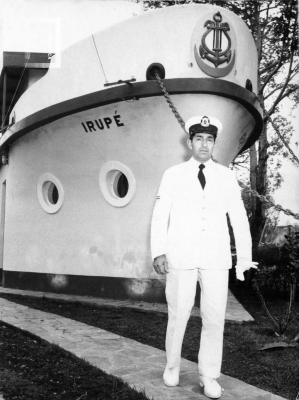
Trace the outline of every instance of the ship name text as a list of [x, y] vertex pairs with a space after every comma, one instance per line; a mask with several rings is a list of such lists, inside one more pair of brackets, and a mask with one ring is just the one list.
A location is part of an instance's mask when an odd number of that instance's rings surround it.
[[94, 132], [101, 131], [109, 129], [114, 126], [119, 127], [125, 126], [124, 125], [124, 124], [121, 120], [121, 115], [117, 114], [116, 114], [111, 117], [104, 117], [91, 120], [87, 120], [83, 122], [81, 122], [81, 126], [83, 127], [85, 133], [92, 133]]

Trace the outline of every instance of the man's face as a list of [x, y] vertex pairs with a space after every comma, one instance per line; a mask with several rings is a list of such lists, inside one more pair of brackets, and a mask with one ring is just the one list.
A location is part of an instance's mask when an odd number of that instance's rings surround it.
[[188, 139], [187, 143], [189, 148], [192, 152], [192, 156], [198, 161], [201, 162], [205, 162], [209, 160], [211, 158], [215, 142], [214, 136], [208, 133], [197, 133], [193, 136], [192, 140]]

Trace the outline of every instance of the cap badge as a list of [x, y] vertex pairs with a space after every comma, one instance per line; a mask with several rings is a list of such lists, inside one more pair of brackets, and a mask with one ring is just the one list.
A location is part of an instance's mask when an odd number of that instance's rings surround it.
[[210, 125], [210, 121], [208, 117], [207, 116], [203, 116], [205, 117], [202, 117], [200, 124], [205, 127], [209, 126]]

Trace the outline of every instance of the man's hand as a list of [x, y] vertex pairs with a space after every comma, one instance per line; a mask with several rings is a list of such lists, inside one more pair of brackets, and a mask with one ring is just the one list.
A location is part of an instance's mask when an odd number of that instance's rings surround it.
[[244, 281], [244, 272], [252, 268], [257, 269], [258, 267], [258, 263], [256, 262], [250, 261], [252, 262], [243, 262], [239, 264], [236, 265], [236, 276], [238, 280]]
[[155, 271], [159, 274], [165, 274], [169, 271], [167, 259], [165, 254], [164, 254], [155, 258], [153, 262], [153, 266]]

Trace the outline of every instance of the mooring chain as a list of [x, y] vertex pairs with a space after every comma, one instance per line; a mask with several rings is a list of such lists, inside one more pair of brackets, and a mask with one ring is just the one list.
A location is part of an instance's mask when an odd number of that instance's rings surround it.
[[[239, 181], [240, 186], [246, 191], [252, 194], [260, 200], [261, 202], [269, 204], [272, 207], [279, 211], [281, 211], [287, 215], [292, 216], [296, 219], [299, 219], [299, 214], [293, 212], [289, 209], [287, 209], [278, 204], [274, 203], [269, 196], [259, 194], [256, 190], [249, 188], [243, 183]], [[158, 73], [155, 73], [155, 77], [164, 96], [168, 105], [185, 133], [186, 133], [185, 128], [185, 123], [183, 119], [179, 113], [177, 109], [170, 98], [170, 96], [161, 78]]]
[[170, 98], [169, 94], [162, 80], [157, 72], [156, 71], [155, 75], [161, 90], [171, 110], [175, 116], [178, 121], [180, 125], [186, 134], [185, 127], [185, 123], [183, 119], [179, 113], [175, 106]]
[[262, 195], [260, 194], [255, 190], [247, 187], [243, 182], [239, 181], [238, 181], [240, 185], [245, 191], [249, 192], [255, 196], [256, 197], [258, 197], [261, 202], [271, 204], [269, 205], [279, 211], [281, 211], [290, 216], [292, 216], [297, 219], [299, 219], [299, 214], [297, 213], [292, 212], [290, 209], [283, 208], [281, 205], [277, 204], [274, 203], [269, 196]]

